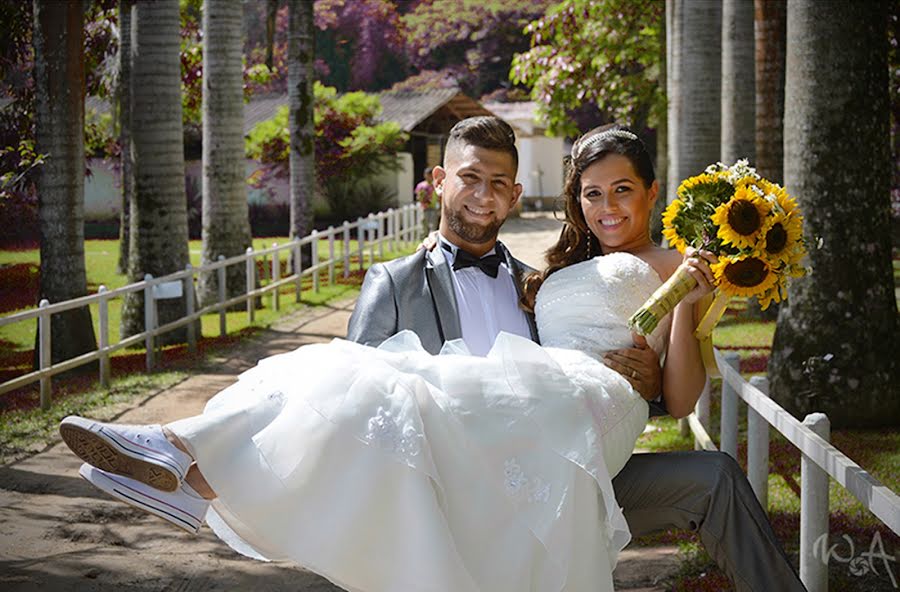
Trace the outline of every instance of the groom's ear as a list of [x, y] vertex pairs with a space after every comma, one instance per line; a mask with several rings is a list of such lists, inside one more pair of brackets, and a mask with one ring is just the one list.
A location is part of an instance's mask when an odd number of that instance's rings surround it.
[[513, 187], [513, 198], [510, 203], [510, 209], [514, 208], [518, 202], [523, 192], [523, 185], [517, 182]]
[[438, 165], [433, 167], [432, 172], [433, 185], [436, 189], [441, 188], [442, 190], [443, 183], [446, 178], [447, 174], [446, 170], [442, 166]]

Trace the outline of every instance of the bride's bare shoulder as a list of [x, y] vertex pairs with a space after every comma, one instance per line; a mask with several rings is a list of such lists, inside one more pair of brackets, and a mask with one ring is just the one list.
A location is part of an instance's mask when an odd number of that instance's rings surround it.
[[636, 255], [652, 266], [663, 281], [667, 279], [671, 276], [682, 261], [682, 255], [676, 250], [654, 246]]

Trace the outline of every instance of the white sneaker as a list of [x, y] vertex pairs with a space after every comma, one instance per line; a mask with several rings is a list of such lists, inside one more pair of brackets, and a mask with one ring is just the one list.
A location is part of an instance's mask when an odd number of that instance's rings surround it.
[[136, 480], [109, 473], [85, 463], [80, 467], [79, 474], [90, 483], [113, 497], [128, 504], [153, 514], [192, 534], [197, 534], [204, 521], [210, 502], [202, 498], [187, 485], [183, 484], [173, 493], [162, 492]]
[[103, 423], [76, 416], [68, 416], [61, 422], [59, 430], [63, 440], [76, 455], [89, 464], [107, 472], [128, 477], [160, 490], [170, 492], [177, 490], [193, 461], [190, 456], [173, 445], [165, 436], [160, 425], [133, 426]]

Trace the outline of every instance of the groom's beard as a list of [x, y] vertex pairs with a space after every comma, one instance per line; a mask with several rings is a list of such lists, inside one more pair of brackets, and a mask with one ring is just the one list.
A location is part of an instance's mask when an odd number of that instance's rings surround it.
[[465, 241], [472, 244], [481, 244], [496, 240], [500, 229], [504, 221], [495, 219], [487, 225], [480, 225], [465, 221], [459, 212], [451, 211], [445, 211], [441, 214], [446, 217], [450, 229], [458, 236]]

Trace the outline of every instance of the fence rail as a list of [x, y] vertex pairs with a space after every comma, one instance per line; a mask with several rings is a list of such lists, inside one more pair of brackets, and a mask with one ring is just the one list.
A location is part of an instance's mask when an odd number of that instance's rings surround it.
[[[900, 497], [830, 443], [830, 423], [823, 413], [811, 413], [801, 422], [768, 397], [768, 381], [763, 377], [753, 377], [749, 382], [742, 377], [738, 369], [738, 355], [731, 353], [723, 354], [716, 349], [715, 357], [722, 379], [720, 442], [722, 451], [737, 459], [738, 401], [742, 400], [748, 405], [747, 424], [747, 472], [748, 480], [763, 508], [768, 508], [769, 426], [773, 427], [801, 451], [800, 577], [807, 589], [813, 592], [827, 592], [829, 476], [841, 484], [866, 508], [896, 534], [900, 534]], [[717, 450], [706, 430], [709, 414], [709, 393], [707, 388], [694, 411], [682, 424], [683, 433], [693, 432], [696, 449]]]
[[[51, 404], [52, 376], [98, 360], [101, 386], [108, 387], [110, 379], [110, 353], [144, 342], [146, 350], [146, 369], [151, 371], [155, 362], [155, 339], [162, 334], [186, 326], [189, 350], [195, 350], [197, 341], [195, 322], [205, 315], [219, 312], [219, 335], [227, 334], [226, 310], [245, 301], [249, 322], [255, 320], [256, 300], [272, 292], [272, 309], [280, 310], [280, 288], [294, 283], [296, 300], [300, 302], [303, 276], [311, 276], [313, 292], [320, 291], [320, 275], [327, 271], [328, 285], [334, 284], [337, 264], [342, 263], [344, 279], [349, 277], [351, 264], [351, 232], [356, 230], [359, 270], [365, 269], [365, 252], [368, 247], [370, 266], [377, 257], [384, 258], [385, 246], [395, 251], [399, 246], [409, 246], [419, 239], [423, 212], [413, 203], [397, 209], [391, 209], [320, 231], [313, 230], [309, 235], [284, 244], [256, 250], [249, 247], [245, 253], [195, 267], [187, 265], [185, 269], [157, 278], [147, 274], [143, 280], [112, 290], [100, 285], [97, 293], [53, 304], [44, 299], [38, 307], [0, 318], [0, 327], [38, 318], [38, 369], [0, 384], [0, 395], [39, 381], [41, 408], [47, 409]], [[51, 363], [51, 335], [52, 315], [97, 303], [99, 320], [98, 349], [55, 364]], [[145, 331], [109, 344], [109, 301], [136, 292], [144, 292]], [[195, 311], [194, 283], [198, 273], [217, 273], [218, 292], [216, 301]], [[158, 325], [157, 302], [170, 298], [185, 298], [185, 315], [163, 325]], [[245, 293], [227, 299], [226, 268], [233, 265], [244, 265], [247, 282]], [[263, 269], [269, 271], [269, 282], [257, 288], [256, 268], [258, 259], [262, 260]], [[313, 264], [303, 269], [301, 248], [310, 245]], [[281, 278], [281, 254], [286, 252], [291, 274]], [[319, 260], [319, 240], [328, 240], [327, 259]], [[335, 256], [335, 240], [342, 242], [340, 259]], [[266, 268], [269, 257], [272, 265]]]

